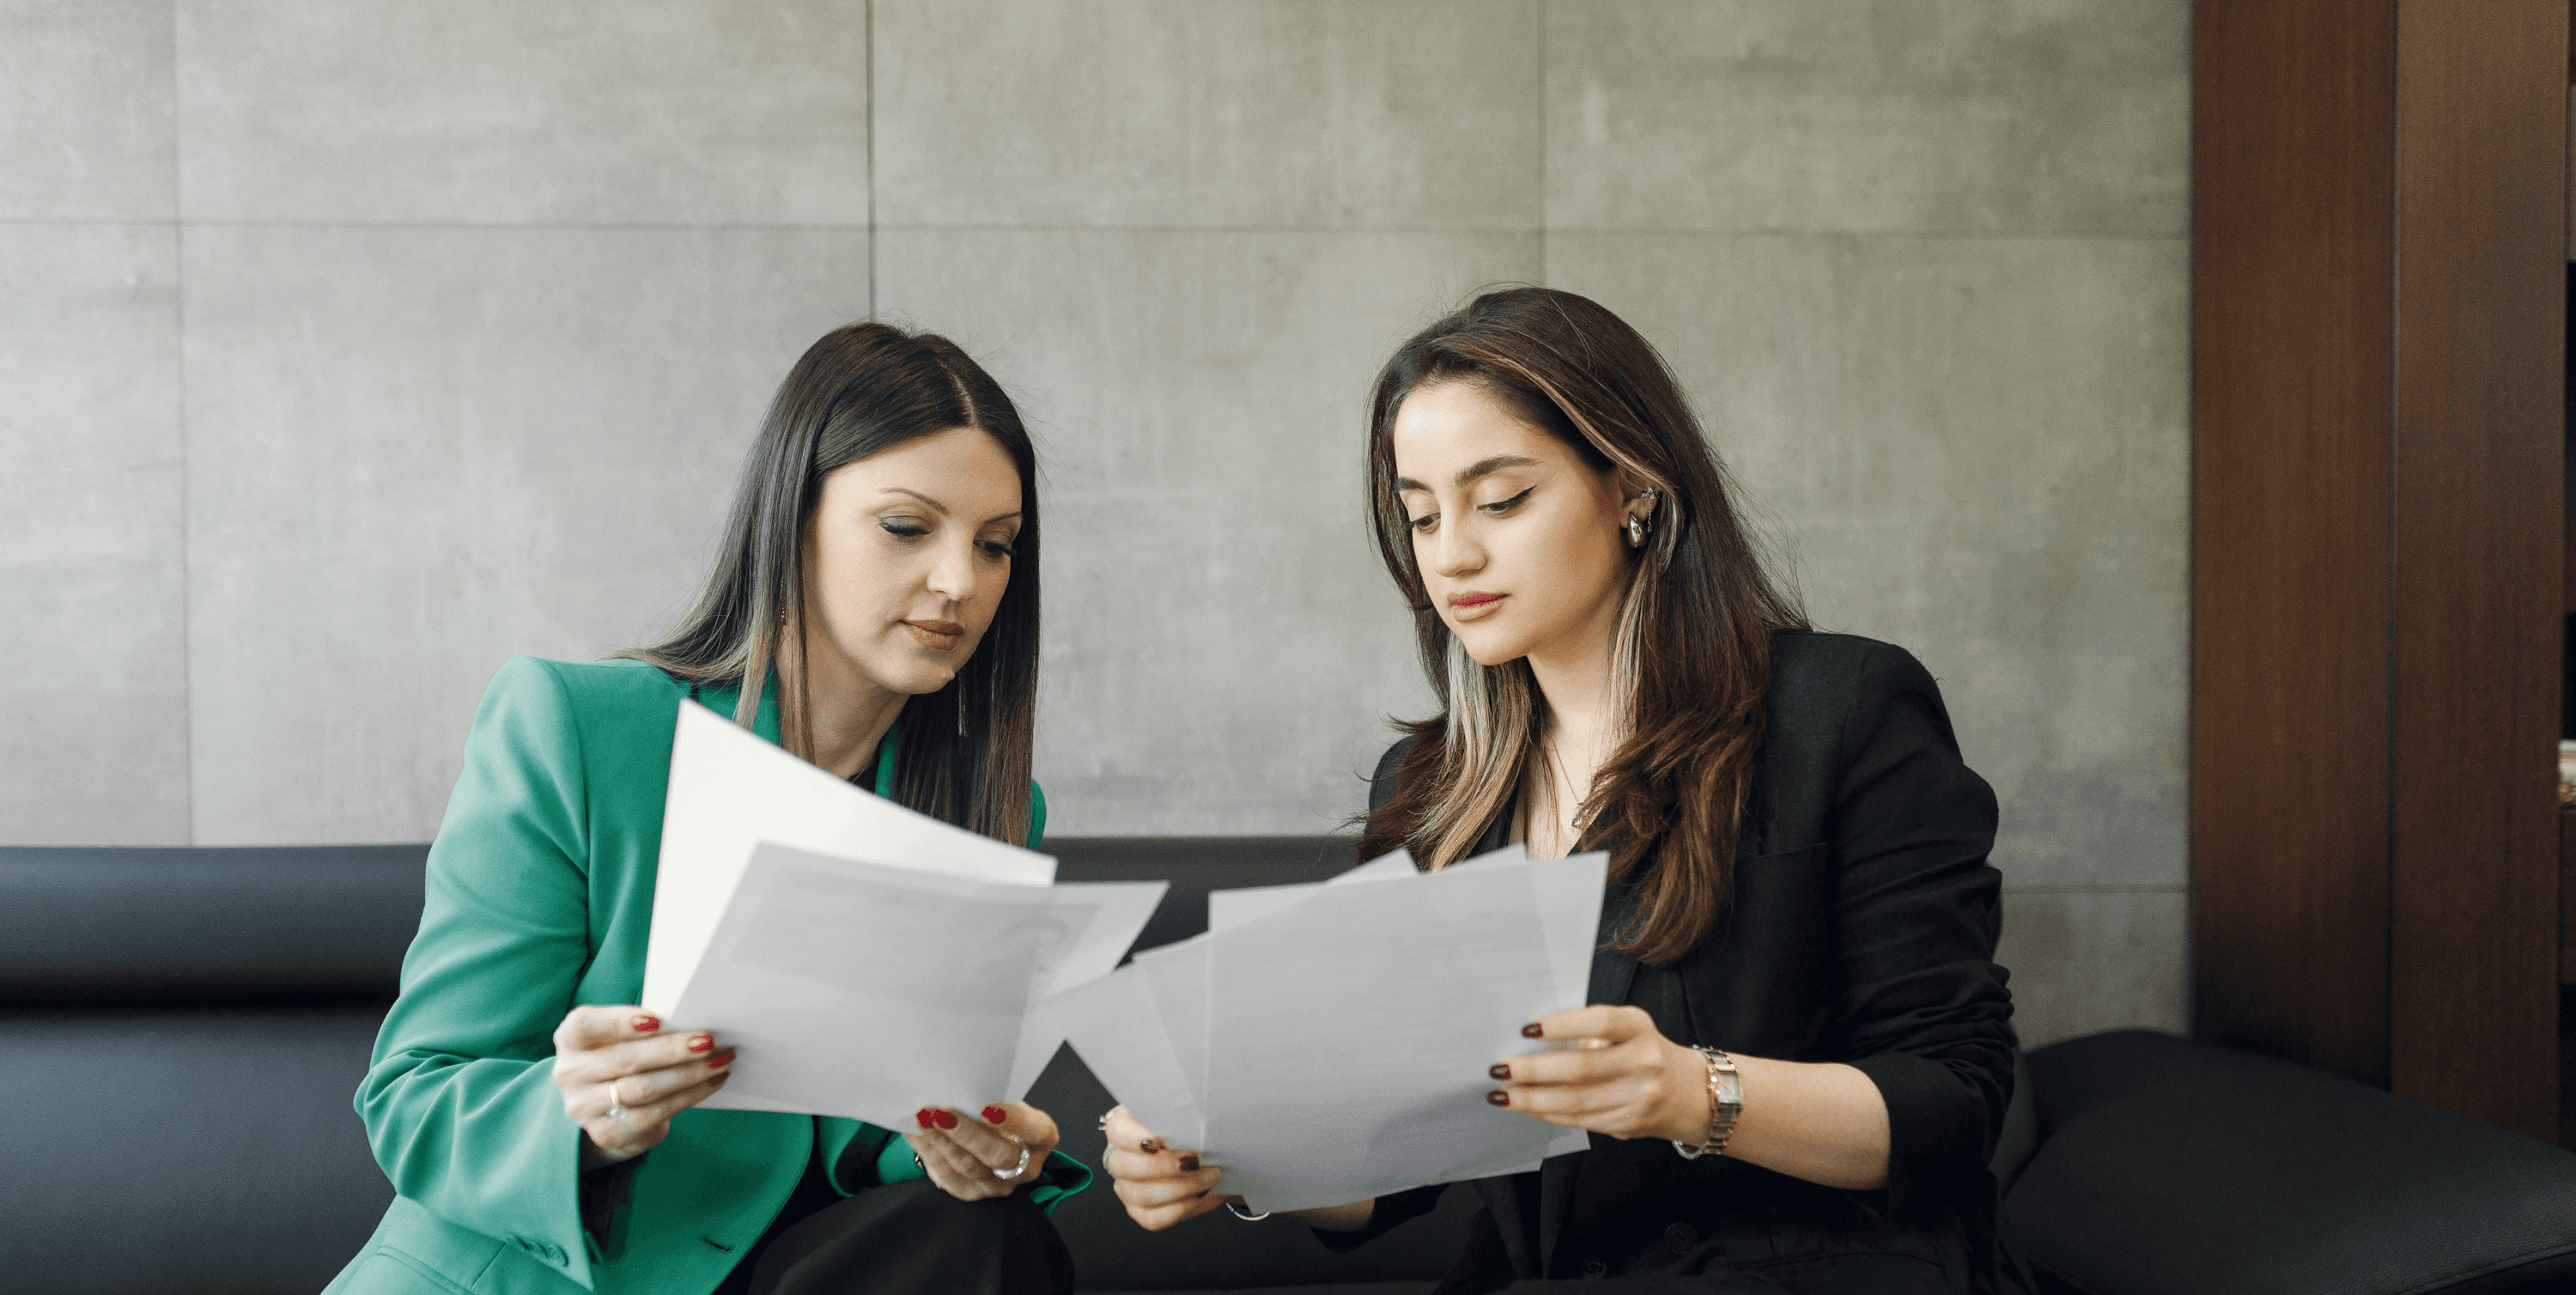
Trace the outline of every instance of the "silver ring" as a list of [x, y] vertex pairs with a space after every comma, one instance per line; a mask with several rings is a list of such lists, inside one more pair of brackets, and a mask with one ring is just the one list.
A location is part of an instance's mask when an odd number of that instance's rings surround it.
[[1027, 1169], [1031, 1160], [1032, 1150], [1029, 1146], [1022, 1144], [1017, 1164], [1007, 1171], [996, 1169], [992, 1171], [997, 1178], [1007, 1181], [1019, 1178]]
[[1246, 1221], [1259, 1221], [1270, 1217], [1271, 1211], [1266, 1211], [1256, 1214], [1245, 1213], [1236, 1202], [1228, 1201], [1223, 1203], [1227, 1211], [1239, 1219]]
[[1106, 1130], [1106, 1126], [1109, 1116], [1109, 1112], [1105, 1112], [1099, 1117], [1098, 1131], [1105, 1134]]
[[616, 1081], [610, 1081], [608, 1085], [610, 1099], [606, 1117], [613, 1122], [623, 1122], [628, 1118], [629, 1112], [620, 1102], [616, 1089]]

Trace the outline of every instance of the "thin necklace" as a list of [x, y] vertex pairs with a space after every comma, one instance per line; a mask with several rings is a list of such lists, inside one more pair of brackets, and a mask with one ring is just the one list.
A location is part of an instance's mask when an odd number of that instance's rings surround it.
[[1576, 793], [1570, 774], [1564, 770], [1553, 740], [1543, 740], [1543, 754], [1549, 769], [1551, 793], [1558, 786], [1560, 777], [1570, 802], [1577, 806], [1577, 813], [1571, 820], [1571, 826], [1579, 832], [1587, 825], [1587, 817], [1580, 811], [1581, 799]]

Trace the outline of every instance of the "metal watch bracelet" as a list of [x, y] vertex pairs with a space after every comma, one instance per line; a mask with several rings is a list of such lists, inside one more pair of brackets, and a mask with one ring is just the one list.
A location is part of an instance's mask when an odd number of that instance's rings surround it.
[[1675, 1139], [1673, 1146], [1682, 1158], [1693, 1160], [1708, 1154], [1722, 1155], [1742, 1106], [1740, 1076], [1734, 1061], [1724, 1052], [1713, 1047], [1693, 1046], [1706, 1060], [1709, 1103], [1709, 1122], [1704, 1140], [1697, 1147]]

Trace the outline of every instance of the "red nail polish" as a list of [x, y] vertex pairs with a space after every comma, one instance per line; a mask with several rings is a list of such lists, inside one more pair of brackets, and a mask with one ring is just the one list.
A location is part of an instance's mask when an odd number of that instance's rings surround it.
[[1198, 1171], [1200, 1167], [1199, 1157], [1194, 1154], [1189, 1154], [1181, 1157], [1179, 1161], [1180, 1170], [1185, 1173], [1193, 1173]]
[[1540, 1024], [1533, 1022], [1523, 1026], [1520, 1032], [1523, 1037], [1536, 1039], [1543, 1037], [1543, 1031]]
[[730, 1065], [736, 1056], [736, 1049], [726, 1048], [709, 1057], [708, 1061], [709, 1067], [720, 1069]]
[[649, 1015], [638, 1015], [633, 1022], [633, 1028], [640, 1033], [649, 1033], [658, 1032], [661, 1028], [661, 1023], [657, 1017]]
[[1486, 1099], [1489, 1104], [1499, 1107], [1509, 1106], [1510, 1097], [1507, 1092], [1498, 1090], [1488, 1092]]
[[988, 1105], [982, 1109], [981, 1115], [987, 1123], [1000, 1124], [1007, 1119], [1008, 1113], [1004, 1108], [998, 1105]]
[[1499, 1081], [1507, 1081], [1511, 1079], [1511, 1070], [1509, 1065], [1497, 1063], [1489, 1068], [1489, 1076], [1493, 1079]]
[[925, 1130], [935, 1127], [935, 1118], [936, 1114], [931, 1108], [923, 1108], [916, 1112], [916, 1118], [920, 1127]]
[[686, 1045], [686, 1050], [693, 1053], [704, 1053], [713, 1048], [714, 1044], [711, 1034], [700, 1034], [691, 1038]]
[[932, 1112], [932, 1116], [938, 1127], [944, 1130], [957, 1128], [958, 1121], [956, 1116], [953, 1112], [943, 1109], [937, 1109]]

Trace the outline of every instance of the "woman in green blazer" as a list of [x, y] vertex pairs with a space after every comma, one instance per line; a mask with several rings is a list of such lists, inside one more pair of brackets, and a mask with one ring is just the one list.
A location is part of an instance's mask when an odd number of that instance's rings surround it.
[[916, 809], [1006, 841], [1037, 843], [1046, 811], [1029, 775], [1039, 636], [1034, 452], [1008, 397], [948, 340], [862, 323], [817, 341], [786, 379], [746, 463], [715, 570], [696, 608], [665, 642], [598, 664], [512, 660], [491, 683], [467, 741], [463, 771], [429, 856], [424, 917], [355, 1106], [398, 1196], [373, 1237], [329, 1289], [335, 1295], [448, 1292], [803, 1295], [831, 1291], [1070, 1291], [1071, 1262], [1045, 1214], [1090, 1173], [1059, 1154], [1053, 1120], [1025, 1103], [923, 1110], [901, 1135], [849, 1119], [693, 1108], [725, 1083], [734, 1055], [709, 1033], [669, 1028], [633, 1004], [639, 999], [677, 706], [694, 697], [830, 771]]

